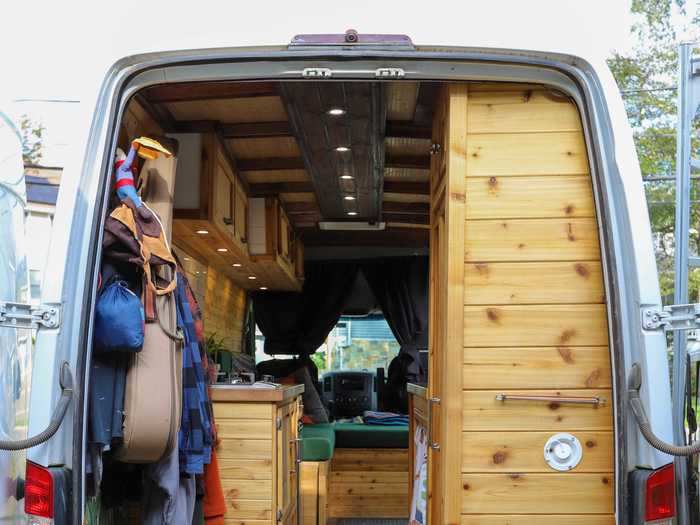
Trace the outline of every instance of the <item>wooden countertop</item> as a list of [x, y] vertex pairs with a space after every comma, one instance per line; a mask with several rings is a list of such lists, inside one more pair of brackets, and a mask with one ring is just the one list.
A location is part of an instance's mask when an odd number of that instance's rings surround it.
[[213, 402], [278, 402], [287, 400], [300, 395], [304, 392], [304, 385], [283, 385], [278, 388], [258, 388], [246, 386], [223, 385], [210, 385], [210, 397]]
[[427, 387], [411, 383], [407, 383], [407, 391], [412, 394], [419, 396], [423, 398], [427, 398]]

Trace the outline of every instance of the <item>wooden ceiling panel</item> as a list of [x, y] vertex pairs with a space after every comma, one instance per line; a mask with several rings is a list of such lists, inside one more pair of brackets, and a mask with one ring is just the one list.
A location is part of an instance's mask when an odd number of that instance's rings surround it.
[[[384, 130], [386, 118], [384, 85], [377, 83], [339, 82], [282, 83], [281, 90], [290, 118], [291, 127], [301, 150], [305, 165], [315, 189], [324, 218], [331, 220], [345, 218], [349, 212], [354, 212], [358, 219], [371, 220], [381, 216], [381, 183], [384, 161]], [[353, 175], [354, 179], [354, 194], [350, 194], [340, 183], [341, 174]], [[328, 113], [331, 108], [343, 108], [344, 114], [335, 116]], [[347, 150], [338, 151], [339, 146]]]
[[429, 182], [429, 170], [420, 169], [398, 168], [385, 168], [385, 180], [396, 181], [419, 182]]
[[431, 141], [427, 139], [404, 138], [392, 137], [387, 137], [385, 140], [385, 150], [387, 155], [400, 156], [422, 156], [429, 155], [431, 143]]
[[198, 100], [192, 101], [172, 102], [165, 105], [176, 121], [218, 121], [224, 123], [277, 122], [287, 120], [287, 115], [279, 96], [266, 96], [262, 97], [220, 99]]
[[280, 193], [279, 195], [281, 200], [286, 203], [297, 202], [316, 202], [316, 197], [314, 193], [300, 192], [298, 193]]
[[415, 111], [419, 85], [419, 82], [410, 82], [403, 81], [399, 82], [392, 82], [387, 85], [387, 117], [390, 120], [403, 121], [409, 121], [413, 119]]
[[301, 155], [295, 139], [292, 137], [266, 137], [262, 138], [250, 138], [226, 140], [227, 144], [234, 156], [238, 159], [267, 158], [276, 157], [300, 157]]
[[152, 103], [161, 103], [192, 100], [202, 100], [216, 98], [242, 98], [274, 95], [278, 93], [277, 83], [268, 82], [188, 82], [186, 83], [173, 83], [153, 86], [144, 90], [144, 96]]
[[297, 182], [309, 182], [309, 177], [305, 170], [299, 169], [300, 170], [252, 171], [241, 172], [248, 182], [249, 184], [266, 183]]
[[409, 203], [430, 203], [430, 196], [426, 194], [417, 194], [395, 193], [390, 193], [384, 192], [384, 202]]

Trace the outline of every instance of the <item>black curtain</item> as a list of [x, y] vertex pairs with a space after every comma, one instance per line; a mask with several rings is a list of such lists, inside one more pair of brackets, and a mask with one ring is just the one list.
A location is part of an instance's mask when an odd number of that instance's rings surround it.
[[401, 257], [385, 259], [381, 261], [365, 263], [362, 269], [389, 325], [396, 339], [401, 346], [399, 354], [389, 366], [384, 409], [405, 412], [407, 408], [406, 382], [425, 383], [427, 379], [427, 372], [420, 358], [419, 351], [428, 347], [428, 304], [429, 282], [429, 260], [427, 256], [418, 257]]
[[341, 315], [346, 300], [354, 283], [359, 266], [352, 262], [308, 262], [305, 267], [305, 279], [302, 293], [282, 292], [257, 292], [252, 296], [256, 322], [265, 337], [265, 353], [272, 355], [310, 355], [323, 343]]

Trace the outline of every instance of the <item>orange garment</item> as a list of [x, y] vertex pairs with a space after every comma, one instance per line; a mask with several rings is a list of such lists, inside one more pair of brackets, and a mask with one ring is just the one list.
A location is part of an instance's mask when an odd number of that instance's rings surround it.
[[204, 469], [204, 476], [205, 492], [203, 500], [203, 511], [206, 525], [224, 525], [224, 516], [226, 509], [226, 504], [221, 483], [217, 457], [215, 449], [212, 448], [211, 461]]

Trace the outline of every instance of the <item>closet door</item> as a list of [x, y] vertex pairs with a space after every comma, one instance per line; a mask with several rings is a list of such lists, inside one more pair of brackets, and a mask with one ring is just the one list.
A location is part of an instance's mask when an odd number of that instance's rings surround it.
[[[607, 319], [596, 215], [586, 147], [577, 108], [569, 98], [542, 86], [478, 83], [448, 89], [445, 126], [446, 232], [449, 245], [442, 285], [449, 283], [445, 324], [441, 383], [443, 398], [460, 398], [461, 414], [442, 413], [450, 427], [441, 429], [442, 440], [461, 437], [455, 448], [442, 442], [445, 466], [459, 483], [462, 525], [525, 524], [609, 525], [614, 523], [613, 418]], [[462, 376], [454, 382], [449, 374], [461, 367]], [[447, 500], [453, 501], [449, 486], [444, 488]], [[446, 514], [442, 523], [458, 523]]]
[[463, 340], [464, 215], [466, 158], [464, 148], [466, 133], [467, 90], [465, 85], [447, 85], [440, 97], [433, 126], [433, 144], [431, 165], [430, 260], [430, 340], [429, 345], [428, 426], [428, 524], [459, 523], [461, 498], [460, 468], [461, 440], [461, 371]]

